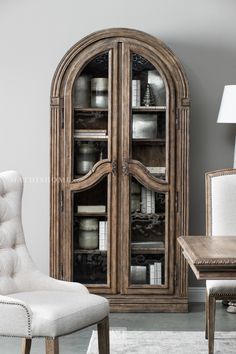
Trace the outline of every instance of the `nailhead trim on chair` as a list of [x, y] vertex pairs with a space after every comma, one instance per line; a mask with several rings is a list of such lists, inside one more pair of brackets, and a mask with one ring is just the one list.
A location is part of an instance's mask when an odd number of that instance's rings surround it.
[[[28, 325], [28, 337], [30, 338], [32, 337], [31, 332], [31, 317], [29, 312], [27, 308], [24, 304], [22, 304], [15, 302], [8, 302], [0, 301], [0, 304], [10, 305], [14, 305], [22, 307], [26, 312]], [[0, 336], [9, 337], [17, 337], [15, 336], [9, 336], [11, 335], [7, 336], [2, 335]], [[23, 337], [21, 336], [16, 336], [19, 337]]]

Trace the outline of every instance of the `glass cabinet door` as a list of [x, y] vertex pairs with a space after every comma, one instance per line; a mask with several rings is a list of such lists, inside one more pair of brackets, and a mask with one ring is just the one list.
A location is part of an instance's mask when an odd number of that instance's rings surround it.
[[144, 285], [160, 286], [165, 285], [166, 281], [165, 272], [165, 262], [166, 246], [168, 238], [168, 230], [166, 227], [166, 206], [168, 211], [168, 209], [166, 193], [157, 192], [147, 188], [138, 182], [134, 177], [130, 177], [130, 247], [130, 285]]
[[132, 108], [132, 159], [140, 161], [153, 176], [160, 179], [166, 179], [166, 94], [166, 90], [164, 82], [159, 72], [149, 61], [139, 54], [132, 53], [131, 57], [132, 73], [131, 102]]
[[111, 255], [111, 239], [116, 237], [116, 225], [112, 229], [111, 219], [116, 217], [116, 202], [115, 198], [116, 184], [116, 175], [112, 171], [114, 158], [111, 146], [116, 144], [112, 136], [111, 117], [112, 100], [111, 91], [111, 70], [114, 47], [96, 55], [81, 68], [75, 78], [73, 86], [71, 104], [71, 121], [71, 170], [72, 174], [70, 205], [72, 217], [71, 222], [71, 228], [72, 268], [71, 277], [73, 281], [82, 283], [89, 287], [91, 291], [107, 293], [114, 292], [115, 277], [110, 274], [114, 271], [114, 261]]
[[[173, 281], [170, 276], [173, 271], [173, 261], [169, 255], [172, 254], [174, 245], [170, 240], [173, 236], [173, 225], [169, 214], [174, 211], [173, 192], [171, 188], [170, 169], [171, 165], [171, 178], [173, 178], [173, 167], [170, 163], [169, 156], [169, 149], [174, 140], [170, 138], [169, 119], [169, 93], [165, 78], [155, 62], [145, 56], [143, 48], [140, 55], [135, 45], [127, 45], [124, 54], [126, 64], [129, 68], [125, 85], [130, 87], [128, 97], [124, 99], [129, 113], [123, 121], [124, 131], [127, 141], [123, 142], [125, 155], [123, 161], [123, 187], [129, 196], [124, 202], [124, 219], [129, 215], [129, 222], [123, 226], [125, 243], [123, 250], [128, 255], [125, 263], [126, 273], [123, 277], [124, 281], [123, 293], [128, 294], [139, 294], [140, 290], [144, 294], [156, 294], [171, 293], [173, 286]], [[125, 130], [130, 131], [127, 135]]]
[[108, 158], [108, 154], [109, 106], [110, 105], [109, 100], [110, 93], [109, 82], [109, 51], [98, 55], [88, 63], [80, 73], [76, 77], [73, 88], [73, 102], [74, 124], [73, 134], [74, 142], [73, 146], [74, 164], [73, 170], [74, 180], [82, 177], [89, 173], [94, 166], [96, 164], [100, 161]]
[[73, 260], [73, 280], [88, 285], [101, 284], [106, 285], [108, 281], [107, 255], [109, 246], [109, 228], [108, 207], [110, 204], [109, 196], [107, 192], [108, 186], [108, 178], [104, 177], [101, 182], [100, 182], [88, 191], [76, 192], [73, 193], [73, 210], [74, 214], [73, 237], [73, 247], [74, 251]]

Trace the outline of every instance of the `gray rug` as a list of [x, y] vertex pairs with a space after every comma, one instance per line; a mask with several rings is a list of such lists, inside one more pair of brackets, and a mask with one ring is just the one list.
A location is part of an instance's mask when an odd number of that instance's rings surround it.
[[[120, 329], [111, 329], [110, 334], [111, 354], [162, 354], [166, 353], [171, 354], [208, 354], [207, 340], [205, 340], [204, 332], [162, 331], [128, 331], [124, 329]], [[236, 350], [236, 332], [216, 332], [215, 337], [215, 354], [235, 354]], [[93, 331], [87, 352], [87, 354], [98, 354], [97, 343], [97, 332]]]

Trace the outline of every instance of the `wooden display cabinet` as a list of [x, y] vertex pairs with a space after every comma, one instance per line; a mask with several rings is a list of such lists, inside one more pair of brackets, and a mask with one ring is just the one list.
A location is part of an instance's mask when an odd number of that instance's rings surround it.
[[94, 33], [78, 42], [63, 58], [54, 75], [51, 94], [51, 275], [57, 278], [84, 283], [92, 293], [102, 294], [109, 299], [112, 311], [175, 312], [187, 311], [187, 278], [186, 265], [177, 242], [178, 236], [188, 234], [188, 149], [189, 97], [188, 84], [180, 62], [161, 41], [145, 33], [128, 29], [111, 29]]

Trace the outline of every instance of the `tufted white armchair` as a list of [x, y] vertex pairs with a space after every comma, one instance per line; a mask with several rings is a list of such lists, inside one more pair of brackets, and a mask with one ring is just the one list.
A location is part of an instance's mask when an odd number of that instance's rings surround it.
[[[206, 226], [207, 236], [217, 237], [218, 236], [235, 236], [236, 234], [236, 169], [225, 169], [206, 173]], [[223, 300], [227, 301], [232, 300], [236, 300], [236, 280], [207, 280], [206, 285], [206, 337], [208, 340], [209, 353], [214, 353], [214, 342], [215, 322], [216, 300]]]
[[94, 324], [98, 324], [98, 341], [100, 354], [109, 354], [109, 325], [108, 318], [109, 310], [108, 301], [102, 297], [90, 294], [85, 286], [81, 284], [62, 281], [57, 280], [41, 273], [35, 266], [28, 252], [25, 242], [21, 218], [21, 204], [23, 185], [22, 177], [15, 171], [0, 172], [0, 336], [23, 337], [22, 346], [22, 354], [30, 354], [32, 337], [46, 337], [46, 354], [59, 354], [58, 337], [71, 333]]

